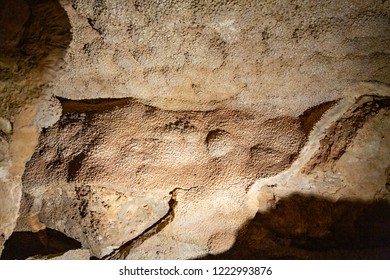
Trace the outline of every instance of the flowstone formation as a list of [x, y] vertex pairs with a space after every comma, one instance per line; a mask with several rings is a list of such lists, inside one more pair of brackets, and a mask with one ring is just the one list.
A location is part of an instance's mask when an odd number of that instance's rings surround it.
[[[256, 178], [274, 175], [289, 167], [300, 151], [305, 139], [299, 120], [290, 117], [269, 119], [257, 113], [222, 110], [203, 112], [171, 112], [144, 105], [131, 99], [125, 100], [81, 102], [63, 101], [63, 116], [55, 125], [43, 131], [36, 151], [27, 165], [23, 178], [24, 192], [21, 209], [25, 218], [36, 214], [46, 226], [66, 233], [70, 236], [83, 242], [85, 246], [91, 249], [95, 256], [102, 257], [112, 248], [116, 248], [131, 239], [136, 237], [170, 211], [170, 199], [175, 199], [175, 222], [183, 223], [180, 229], [175, 230], [178, 242], [184, 242], [200, 234], [197, 242], [206, 244], [210, 235], [222, 232], [234, 236], [234, 232], [242, 223], [251, 218], [245, 195], [247, 190]], [[209, 214], [236, 217], [221, 224], [209, 225]], [[203, 227], [200, 233], [190, 226], [196, 218], [198, 227]], [[28, 230], [21, 221], [16, 230]], [[210, 207], [216, 209], [210, 214]]]
[[2, 0], [0, 4], [0, 252], [2, 259], [195, 259], [199, 258], [252, 259], [387, 259], [390, 253], [390, 1], [259, 1], [219, 0], [215, 1], [61, 0]]

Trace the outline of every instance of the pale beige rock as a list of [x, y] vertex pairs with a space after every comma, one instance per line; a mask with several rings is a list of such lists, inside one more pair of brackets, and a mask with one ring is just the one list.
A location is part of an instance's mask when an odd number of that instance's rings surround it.
[[8, 142], [5, 138], [0, 136], [0, 179], [3, 179], [8, 176], [8, 173], [10, 162], [9, 150], [9, 146]]
[[0, 117], [0, 130], [6, 134], [10, 134], [12, 131], [12, 127], [10, 122], [6, 119]]
[[[389, 107], [387, 106], [370, 115], [356, 132], [356, 136], [351, 140], [341, 157], [320, 168], [308, 173], [302, 172], [312, 156], [320, 149], [319, 141], [325, 137], [327, 127], [346, 117], [342, 114], [349, 111], [345, 110], [338, 113], [330, 111], [318, 124], [316, 129], [322, 133], [313, 132], [302, 152], [291, 168], [273, 177], [260, 179], [255, 183], [249, 193], [258, 198], [259, 207], [264, 211], [271, 206], [268, 204], [270, 190], [277, 200], [296, 192], [303, 194], [316, 195], [322, 198], [335, 201], [347, 198], [353, 200], [369, 202], [380, 200], [389, 201], [390, 194], [386, 188], [387, 176], [389, 163], [388, 156], [390, 152], [388, 127], [389, 123]], [[345, 103], [344, 107], [356, 108], [356, 104]], [[366, 104], [370, 102], [371, 98], [364, 98]], [[344, 134], [348, 136], [348, 127], [346, 126]], [[339, 138], [337, 145], [346, 139]]]
[[[38, 129], [33, 123], [37, 108], [31, 105], [25, 107], [15, 119], [13, 133], [10, 140], [9, 146], [5, 146], [6, 157], [1, 160], [2, 168], [0, 182], [0, 222], [0, 251], [2, 251], [3, 245], [15, 228], [17, 219], [19, 215], [19, 209], [22, 192], [22, 176], [24, 172], [26, 163], [30, 158], [37, 144], [38, 138]], [[6, 164], [2, 165], [5, 160]]]
[[226, 251], [232, 247], [235, 242], [236, 239], [236, 235], [228, 232], [219, 232], [209, 237], [207, 246], [209, 253], [214, 255], [222, 253]]
[[34, 256], [27, 259], [31, 260], [88, 260], [90, 259], [90, 255], [89, 250], [85, 249], [78, 249], [74, 250], [71, 250], [61, 255], [57, 256], [58, 255], [38, 256]]
[[390, 7], [388, 1], [342, 1], [330, 0], [319, 3], [311, 1], [297, 1], [293, 3], [282, 1], [168, 1], [119, 1], [62, 1], [63, 7], [67, 11], [72, 27], [73, 38], [65, 59], [66, 65], [59, 78], [54, 81], [55, 94], [66, 98], [79, 99], [109, 97], [135, 97], [150, 105], [172, 110], [207, 110], [223, 107], [245, 110], [254, 110], [273, 117], [282, 115], [297, 116], [310, 107], [328, 101], [344, 97], [344, 90], [360, 81], [371, 80], [390, 83], [388, 41], [390, 36], [388, 19]]
[[[353, 199], [369, 203], [375, 200], [389, 201], [389, 109], [382, 109], [355, 126], [339, 128], [329, 153], [321, 153], [325, 136], [354, 108], [365, 104], [368, 94], [387, 99], [390, 95], [389, 1], [285, 1], [126, 1], [92, 1], [64, 0], [59, 3], [49, 1], [29, 3], [19, 0], [20, 12], [14, 19], [3, 16], [9, 2], [0, 3], [0, 43], [0, 251], [13, 230], [39, 230], [47, 227], [56, 229], [80, 241], [93, 257], [144, 259], [187, 259], [220, 254], [231, 248], [240, 232], [256, 213], [276, 209], [279, 201], [294, 193], [319, 196], [330, 201]], [[324, 229], [302, 223], [292, 229], [297, 234], [311, 233], [314, 237], [326, 236]], [[95, 101], [80, 103], [62, 100], [63, 108], [56, 96], [73, 100], [103, 98], [132, 97], [125, 100], [112, 100], [102, 105]], [[257, 239], [261, 241], [267, 235], [260, 230]], [[64, 258], [80, 258], [70, 251]], [[328, 225], [330, 220], [318, 221]]]

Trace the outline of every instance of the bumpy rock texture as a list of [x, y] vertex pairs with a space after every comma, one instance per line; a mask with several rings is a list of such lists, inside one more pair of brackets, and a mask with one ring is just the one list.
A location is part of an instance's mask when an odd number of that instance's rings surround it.
[[[215, 1], [61, 0], [28, 0], [4, 1], [0, 5], [0, 252], [12, 233], [59, 231], [80, 242], [83, 249], [65, 254], [62, 258], [151, 259], [228, 258], [388, 258], [390, 250], [389, 232], [390, 168], [390, 1], [259, 1], [219, 0]], [[39, 252], [49, 252], [50, 243], [41, 242], [44, 248]]]
[[[39, 210], [34, 208], [42, 206], [45, 211], [40, 213], [41, 219], [47, 226], [66, 232], [92, 248], [94, 253], [101, 257], [104, 248], [115, 247], [136, 236], [163, 216], [168, 210], [169, 193], [175, 189], [183, 192], [192, 190], [196, 196], [188, 196], [180, 202], [186, 207], [195, 201], [212, 203], [209, 197], [217, 198], [227, 196], [225, 203], [230, 207], [223, 211], [225, 215], [237, 215], [246, 220], [245, 190], [256, 178], [274, 175], [289, 167], [298, 154], [305, 139], [299, 120], [290, 117], [269, 119], [257, 113], [222, 110], [203, 112], [173, 112], [161, 110], [130, 100], [99, 101], [94, 104], [63, 101], [63, 117], [52, 127], [42, 132], [39, 145], [28, 164], [23, 180], [26, 199], [32, 205], [27, 205], [26, 214]], [[214, 230], [222, 226], [218, 225], [203, 230], [201, 234]], [[85, 224], [85, 232], [80, 232], [80, 224]]]
[[67, 63], [63, 74], [54, 82], [56, 95], [74, 99], [135, 96], [150, 105], [172, 110], [206, 110], [224, 107], [262, 112], [268, 116], [283, 115], [297, 116], [308, 108], [343, 96], [344, 89], [359, 81], [374, 80], [387, 83], [390, 75], [389, 60], [389, 29], [390, 5], [388, 1], [300, 1], [201, 1], [192, 0], [184, 1], [81, 1], [70, 1], [64, 5], [72, 25], [73, 39], [65, 59]]

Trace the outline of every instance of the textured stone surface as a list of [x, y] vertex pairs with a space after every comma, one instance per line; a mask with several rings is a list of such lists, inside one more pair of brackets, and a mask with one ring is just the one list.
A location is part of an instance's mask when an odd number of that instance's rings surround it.
[[83, 249], [80, 249], [76, 250], [72, 250], [65, 253], [63, 255], [52, 258], [50, 259], [55, 260], [89, 260], [90, 258], [90, 254], [89, 250]]
[[75, 250], [70, 250], [61, 255], [57, 256], [49, 256], [51, 255], [45, 256], [35, 256], [27, 259], [38, 260], [47, 260], [45, 259], [54, 260], [89, 260], [90, 258], [90, 254], [89, 250], [85, 249], [77, 249]]
[[[39, 215], [39, 222], [63, 232], [79, 240], [97, 257], [140, 259], [179, 258], [184, 259], [221, 254], [232, 247], [238, 234], [257, 211], [263, 213], [270, 209], [278, 209], [280, 202], [286, 200], [298, 207], [300, 199], [289, 201], [289, 196], [297, 192], [303, 195], [317, 196], [324, 200], [324, 208], [310, 204], [311, 210], [318, 224], [304, 218], [302, 227], [294, 217], [300, 240], [324, 237], [341, 213], [354, 209], [366, 209], [365, 205], [342, 204], [340, 212], [321, 217], [321, 212], [332, 208], [335, 201], [350, 199], [363, 202], [368, 205], [373, 201], [387, 201], [390, 197], [387, 187], [390, 148], [388, 88], [375, 85], [354, 89], [362, 97], [341, 102], [333, 106], [316, 125], [306, 139], [301, 120], [289, 117], [270, 119], [257, 113], [222, 110], [203, 112], [171, 112], [147, 106], [131, 99], [84, 102], [62, 101], [64, 113], [59, 122], [42, 133], [35, 153], [29, 163], [23, 179], [24, 185], [23, 213], [17, 226], [17, 230], [27, 230], [31, 223], [27, 218], [32, 214]], [[343, 151], [332, 157], [326, 156], [328, 149], [321, 149], [326, 138], [331, 148]], [[320, 165], [310, 172], [305, 171], [314, 158], [320, 158]], [[319, 257], [321, 253], [312, 255], [292, 250], [297, 258]], [[359, 120], [359, 125], [354, 126], [353, 134], [345, 128], [351, 120]], [[278, 214], [282, 228], [291, 216]], [[275, 258], [283, 257], [275, 246]], [[270, 241], [260, 234], [256, 239]], [[333, 128], [336, 124], [343, 124], [339, 130]], [[363, 258], [375, 250], [362, 253]], [[375, 88], [378, 96], [370, 95]], [[299, 216], [299, 210], [291, 210]]]
[[29, 159], [35, 147], [40, 128], [50, 125], [57, 120], [61, 113], [51, 102], [52, 95], [43, 93], [42, 89], [45, 84], [54, 77], [61, 63], [61, 59], [71, 38], [69, 21], [64, 10], [57, 1], [30, 1], [18, 0], [16, 1], [0, 1], [0, 155], [0, 251], [2, 251], [4, 242], [11, 234], [16, 224], [22, 191], [22, 177], [25, 164]]
[[22, 191], [22, 176], [24, 172], [26, 162], [30, 159], [38, 140], [38, 128], [32, 123], [37, 109], [33, 106], [26, 106], [15, 119], [14, 126], [14, 131], [11, 137], [4, 137], [0, 135], [1, 142], [0, 175], [0, 205], [1, 209], [0, 214], [0, 251], [2, 251], [4, 242], [8, 239], [15, 227], [18, 216]]
[[324, 102], [341, 98], [344, 90], [358, 81], [375, 80], [386, 83], [390, 82], [389, 26], [389, 1], [344, 1], [330, 0], [319, 3], [311, 1], [184, 1], [62, 1], [72, 25], [73, 38], [65, 58], [66, 64], [65, 69], [54, 83], [54, 94], [68, 98], [80, 99], [102, 97], [136, 97], [151, 105], [174, 110], [207, 110], [220, 107], [254, 110], [270, 116], [290, 115], [297, 116], [308, 108]]
[[[389, 119], [389, 108], [385, 107], [379, 113], [368, 118], [367, 122], [359, 129], [356, 136], [350, 142], [343, 155], [328, 168], [321, 168], [306, 176], [302, 171], [308, 162], [317, 152], [327, 128], [346, 116], [356, 105], [340, 103], [329, 111], [313, 130], [299, 156], [289, 168], [275, 176], [257, 179], [254, 184], [250, 185], [243, 197], [248, 213], [258, 212], [254, 221], [250, 223], [247, 235], [244, 223], [234, 231], [228, 225], [230, 220], [241, 219], [234, 214], [221, 211], [222, 206], [210, 212], [211, 204], [208, 198], [215, 202], [223, 198], [223, 194], [217, 194], [218, 197], [204, 197], [201, 202], [187, 202], [183, 210], [179, 207], [182, 200], [179, 196], [176, 213], [188, 210], [195, 212], [201, 216], [208, 213], [209, 221], [224, 221], [226, 231], [215, 233], [222, 238], [234, 232], [235, 237], [240, 231], [245, 235], [231, 252], [217, 258], [330, 258], [387, 258], [389, 250], [388, 227], [390, 220], [388, 203], [390, 196], [387, 185], [389, 165], [390, 144], [388, 131]], [[192, 218], [194, 223], [185, 222], [183, 217], [182, 225], [172, 221], [160, 234], [149, 239], [129, 254], [128, 258], [133, 259], [143, 258], [147, 259], [164, 258], [194, 258], [203, 255], [216, 255], [229, 248], [230, 236], [225, 239], [225, 248], [215, 251], [210, 244], [215, 238], [211, 235], [208, 245], [192, 244], [188, 233], [196, 235], [201, 224], [196, 218]], [[334, 224], [341, 231], [356, 221], [363, 225], [349, 228], [345, 235], [340, 237], [340, 231], [332, 232]], [[294, 242], [302, 243], [302, 247], [290, 247], [292, 237], [296, 238]], [[166, 239], [173, 241], [167, 246], [159, 245]], [[268, 220], [262, 221], [266, 216], [273, 225], [270, 229]], [[285, 231], [281, 240], [278, 230]], [[179, 213], [175, 217], [176, 221], [180, 222]], [[252, 249], [247, 252], [247, 247], [253, 245]], [[179, 240], [183, 243], [176, 249]], [[332, 253], [323, 251], [336, 249]], [[367, 232], [368, 228], [372, 228], [373, 232]], [[323, 248], [321, 242], [326, 242]], [[349, 237], [350, 245], [346, 242]], [[203, 211], [203, 204], [207, 210]], [[340, 221], [343, 216], [347, 217]], [[185, 224], [191, 226], [186, 228]]]
[[61, 67], [62, 59], [69, 44], [71, 37], [69, 20], [65, 12], [58, 2], [53, 0], [31, 1], [20, 0], [14, 1], [6, 1], [2, 0], [0, 4], [0, 96], [0, 117], [5, 117], [13, 122], [14, 118], [27, 102], [29, 105], [33, 100], [41, 95], [42, 89], [47, 82], [53, 79], [56, 73]]
[[[210, 202], [219, 200], [213, 207], [221, 213], [238, 215], [237, 220], [232, 219], [231, 224], [241, 223], [248, 217], [245, 208], [245, 188], [258, 177], [274, 175], [290, 166], [303, 144], [306, 137], [301, 128], [299, 120], [290, 117], [269, 119], [258, 113], [221, 110], [206, 112], [170, 112], [129, 100], [85, 102], [63, 101], [63, 116], [54, 126], [43, 131], [36, 152], [28, 164], [23, 179], [24, 183], [23, 218], [39, 213], [42, 222], [73, 237], [84, 241], [84, 245], [91, 248], [95, 256], [102, 257], [112, 248], [118, 247], [139, 234], [154, 223], [167, 212], [170, 191], [178, 189], [180, 196], [184, 195], [184, 205], [178, 204], [183, 211], [175, 210], [175, 220], [195, 221], [194, 213], [198, 211], [200, 222], [205, 223], [205, 229], [189, 237], [203, 239], [214, 234], [208, 225], [209, 217], [202, 217], [199, 207], [209, 211]], [[17, 230], [28, 230], [29, 220], [25, 221], [21, 218]], [[177, 230], [185, 232], [187, 224]]]
[[[0, 1], [0, 249], [13, 231], [43, 232], [50, 227], [80, 241], [93, 257], [113, 259], [182, 259], [208, 257], [334, 258], [341, 257], [382, 258], [389, 250], [387, 226], [390, 219], [387, 205], [390, 187], [389, 138], [390, 52], [390, 1], [252, 1], [205, 1], [71, 0], [7, 1]], [[349, 237], [337, 234], [345, 230], [353, 241], [374, 236], [360, 252], [344, 242]], [[240, 255], [240, 247], [252, 244], [250, 255]], [[326, 250], [341, 246], [334, 254], [320, 250], [322, 241]], [[364, 232], [364, 225], [375, 228], [375, 232]], [[320, 251], [311, 254], [314, 246]], [[124, 98], [104, 100], [95, 98]]]

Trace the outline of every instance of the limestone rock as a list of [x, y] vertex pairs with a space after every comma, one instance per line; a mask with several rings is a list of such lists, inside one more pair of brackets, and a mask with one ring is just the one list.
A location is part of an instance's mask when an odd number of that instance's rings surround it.
[[57, 256], [53, 255], [45, 256], [34, 256], [27, 259], [36, 260], [88, 260], [90, 259], [90, 255], [89, 250], [85, 249], [74, 249], [76, 250], [72, 250], [68, 251], [61, 255]]
[[150, 105], [172, 110], [209, 110], [222, 107], [243, 110], [257, 111], [271, 117], [282, 116], [298, 116], [309, 107], [344, 97], [344, 90], [360, 81], [374, 80], [384, 83], [390, 83], [389, 55], [388, 51], [390, 7], [388, 1], [344, 1], [330, 0], [319, 3], [311, 1], [236, 1], [132, 1], [73, 1], [62, 1], [71, 23], [73, 39], [65, 58], [66, 66], [54, 83], [57, 96], [74, 99], [121, 97], [135, 97]]
[[[69, 21], [64, 10], [57, 1], [29, 1], [19, 0], [17, 1], [0, 1], [0, 121], [0, 177], [0, 253], [2, 250], [4, 242], [8, 239], [15, 227], [18, 216], [22, 190], [21, 178], [24, 171], [24, 165], [28, 161], [35, 146], [40, 127], [51, 124], [47, 117], [37, 116], [37, 112], [43, 112], [36, 98], [41, 94], [43, 87], [53, 76], [59, 68], [66, 48], [71, 38]], [[40, 124], [36, 123], [35, 119], [39, 119]]]
[[[58, 123], [41, 134], [40, 143], [24, 174], [24, 197], [22, 205], [23, 214], [19, 222], [18, 230], [28, 230], [29, 222], [22, 219], [32, 213], [39, 213], [40, 220], [51, 228], [62, 231], [79, 240], [97, 256], [101, 257], [140, 234], [168, 212], [169, 193], [176, 188], [184, 197], [184, 205], [179, 201], [180, 209], [175, 210], [175, 221], [196, 219], [192, 214], [198, 206], [210, 210], [212, 200], [221, 200], [221, 195], [227, 198], [213, 206], [217, 211], [242, 216], [238, 221], [232, 220], [232, 226], [248, 218], [245, 212], [245, 188], [258, 177], [274, 175], [290, 166], [303, 144], [306, 137], [301, 128], [299, 120], [290, 117], [269, 119], [258, 113], [223, 110], [204, 112], [171, 112], [144, 105], [131, 99], [91, 102], [63, 101], [63, 115]], [[215, 235], [211, 227], [200, 232], [207, 239], [206, 232]], [[208, 219], [200, 217], [199, 221], [207, 225]], [[186, 231], [184, 225], [179, 231]], [[64, 214], [72, 219], [64, 219]]]
[[[283, 1], [231, 0], [204, 1], [74, 0], [46, 1], [0, 0], [0, 253], [13, 232], [38, 232], [55, 229], [79, 241], [93, 258], [122, 259], [263, 258], [383, 258], [390, 250], [388, 234], [390, 189], [389, 103], [390, 93], [390, 2], [370, 0]], [[64, 258], [87, 258], [86, 251], [67, 253]], [[252, 246], [246, 255], [240, 253], [242, 246]], [[355, 246], [364, 238], [363, 247]]]

